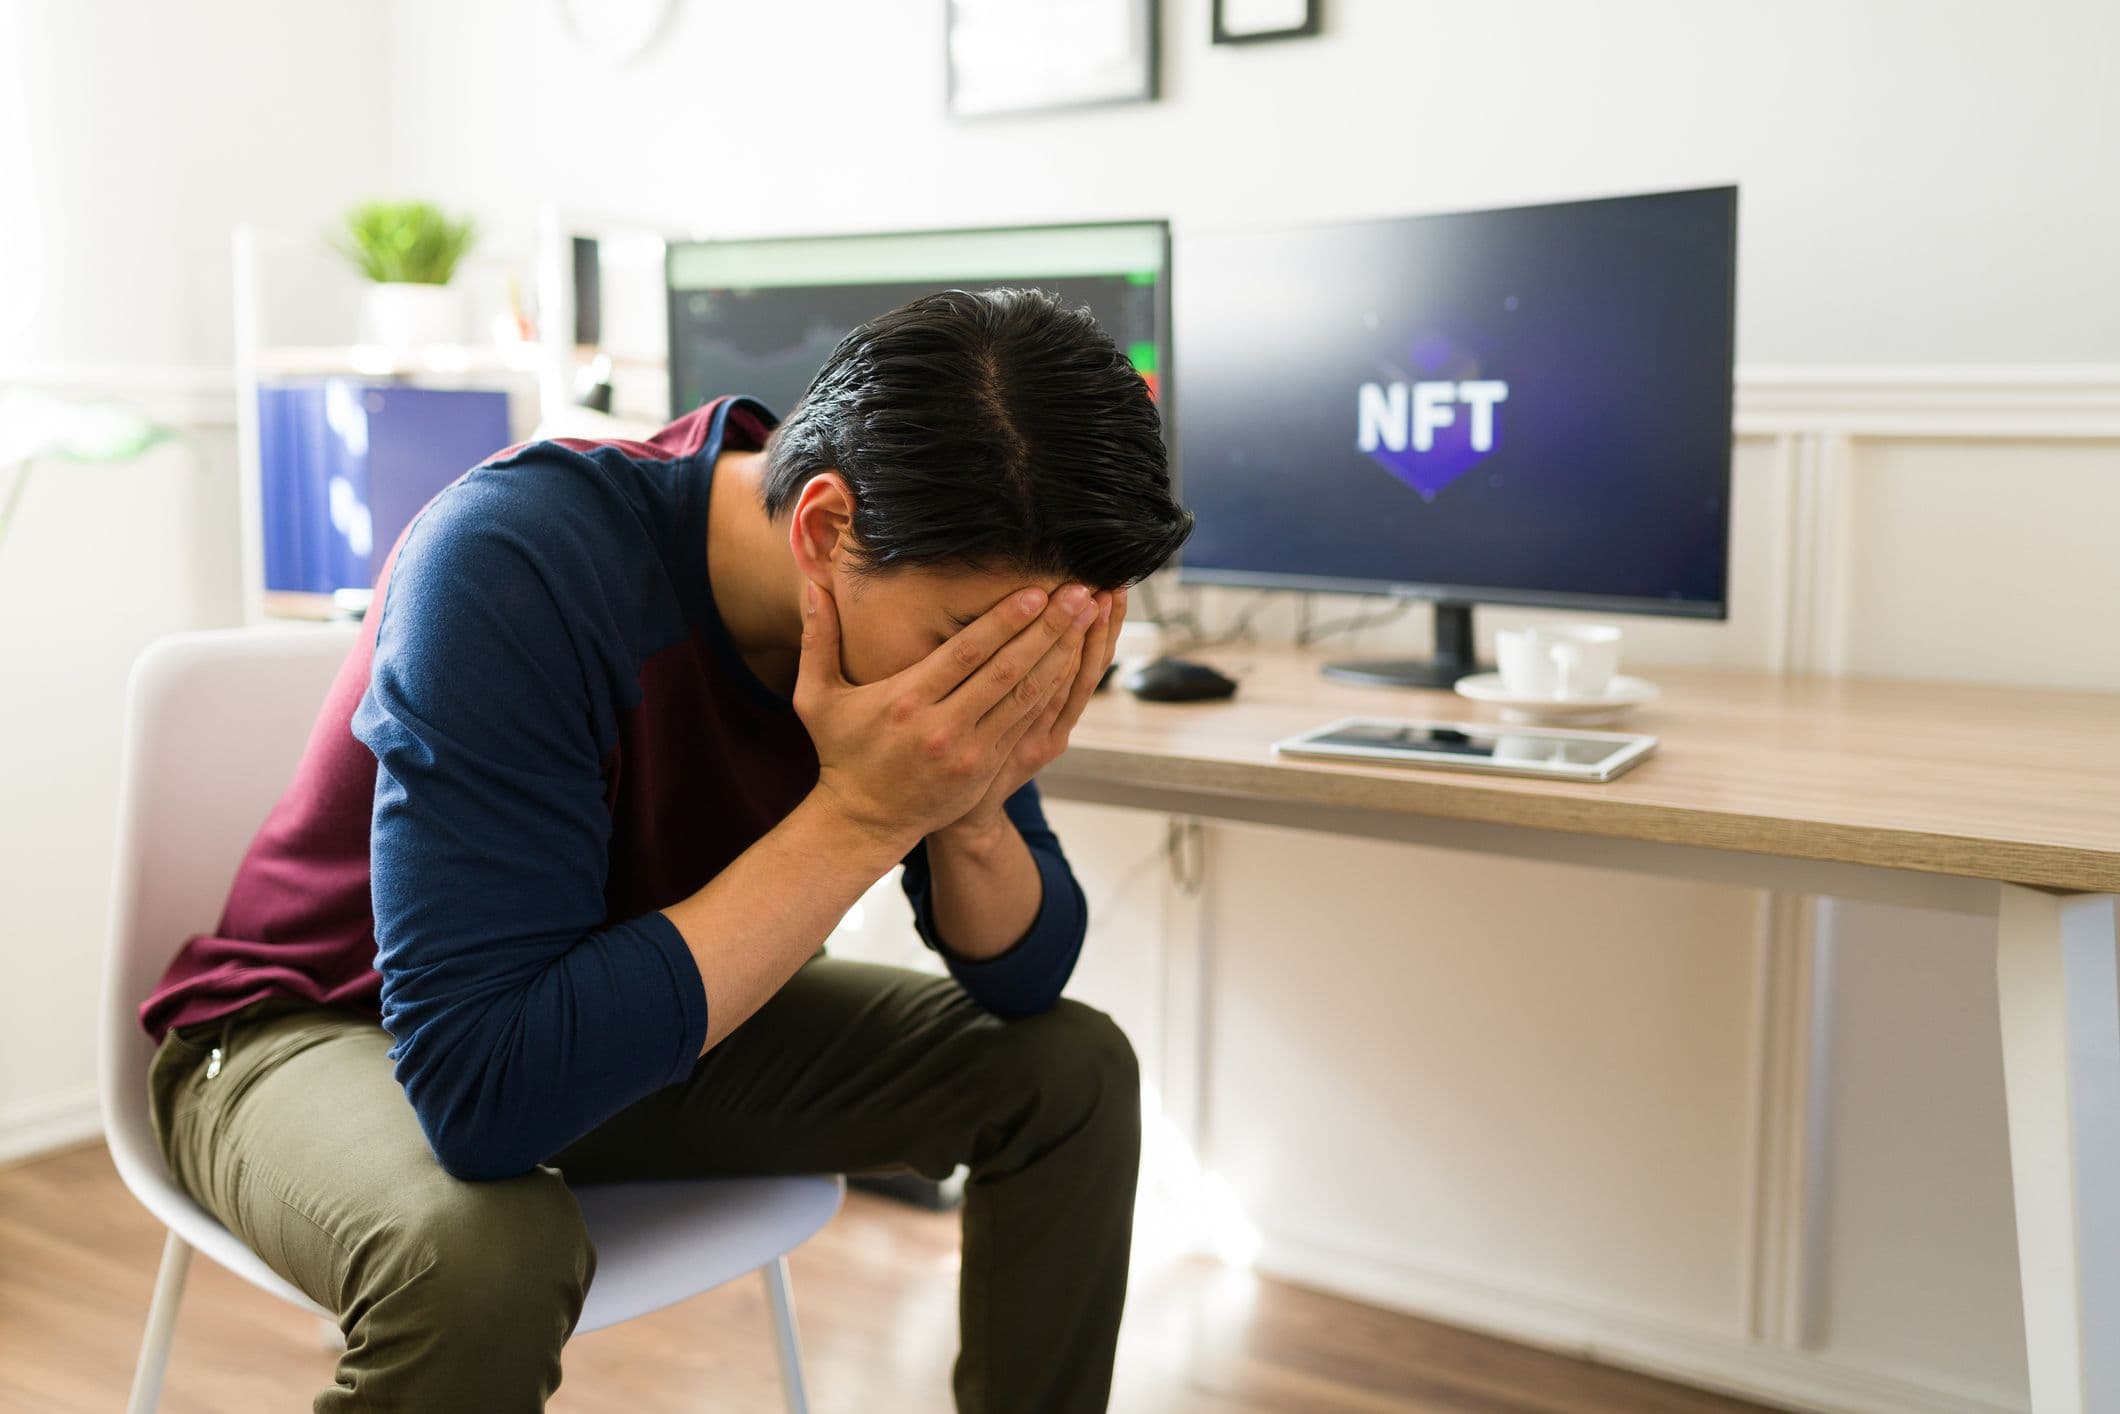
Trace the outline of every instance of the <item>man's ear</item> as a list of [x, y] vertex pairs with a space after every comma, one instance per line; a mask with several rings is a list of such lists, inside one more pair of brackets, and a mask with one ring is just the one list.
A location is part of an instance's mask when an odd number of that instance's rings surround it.
[[852, 533], [853, 498], [845, 479], [836, 471], [823, 471], [807, 480], [791, 510], [790, 550], [798, 570], [807, 578], [819, 583], [830, 583], [834, 567], [846, 561], [854, 544]]

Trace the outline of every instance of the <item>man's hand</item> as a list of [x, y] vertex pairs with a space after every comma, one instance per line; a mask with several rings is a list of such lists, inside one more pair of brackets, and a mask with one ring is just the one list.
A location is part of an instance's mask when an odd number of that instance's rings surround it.
[[1056, 699], [1064, 703], [1070, 694], [1060, 689], [1077, 681], [1085, 634], [1098, 620], [1100, 605], [1085, 586], [1070, 584], [1051, 597], [1035, 587], [1011, 594], [914, 666], [877, 683], [855, 686], [844, 677], [840, 657], [840, 627], [831, 593], [812, 585], [807, 590], [802, 655], [793, 701], [820, 758], [818, 793], [846, 818], [904, 851], [946, 825], [960, 820], [984, 799], [1025, 735], [1033, 731]]
[[1055, 690], [1030, 728], [1022, 734], [983, 797], [963, 816], [941, 832], [974, 837], [1006, 826], [1005, 801], [1066, 749], [1072, 730], [1111, 661], [1126, 612], [1127, 588], [1095, 594], [1099, 616], [1082, 639], [1065, 691]]

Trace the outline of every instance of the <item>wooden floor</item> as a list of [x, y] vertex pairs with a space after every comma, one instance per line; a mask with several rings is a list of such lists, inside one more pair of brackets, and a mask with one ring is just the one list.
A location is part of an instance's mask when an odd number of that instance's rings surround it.
[[[1179, 1259], [1134, 1274], [1112, 1408], [1149, 1414], [1205, 1414], [1210, 1411], [1394, 1414], [1431, 1411], [1656, 1414], [1758, 1410], [1756, 1406], [1316, 1294], [1201, 1259]], [[0, 1411], [103, 1411], [123, 1407], [164, 1231], [125, 1191], [99, 1143], [0, 1170]], [[855, 1192], [842, 1215], [791, 1259], [813, 1405], [820, 1414], [948, 1410], [948, 1372], [955, 1345], [956, 1220]], [[555, 1412], [780, 1409], [760, 1283], [748, 1280], [569, 1344]], [[162, 1406], [170, 1414], [304, 1409], [333, 1368], [317, 1322], [202, 1259], [193, 1262]]]

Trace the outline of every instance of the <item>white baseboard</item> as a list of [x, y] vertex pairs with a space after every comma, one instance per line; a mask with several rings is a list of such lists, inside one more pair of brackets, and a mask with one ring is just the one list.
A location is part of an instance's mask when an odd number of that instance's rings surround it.
[[1920, 1369], [1890, 1368], [1841, 1356], [1762, 1344], [1737, 1334], [1690, 1326], [1548, 1293], [1531, 1292], [1463, 1274], [1425, 1268], [1268, 1237], [1255, 1264], [1259, 1272], [1306, 1286], [1532, 1346], [1755, 1400], [1821, 1414], [2027, 1414], [2029, 1395]]
[[80, 1143], [102, 1133], [98, 1088], [92, 1083], [0, 1107], [0, 1165], [6, 1165]]

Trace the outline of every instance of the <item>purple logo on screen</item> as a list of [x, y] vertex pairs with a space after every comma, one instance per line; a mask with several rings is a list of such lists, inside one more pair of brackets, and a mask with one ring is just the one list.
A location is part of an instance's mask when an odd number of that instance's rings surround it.
[[1500, 442], [1497, 406], [1508, 399], [1507, 383], [1482, 377], [1478, 359], [1446, 336], [1428, 333], [1409, 348], [1410, 375], [1394, 369], [1389, 380], [1362, 383], [1357, 392], [1357, 448], [1428, 501], [1492, 454]]

